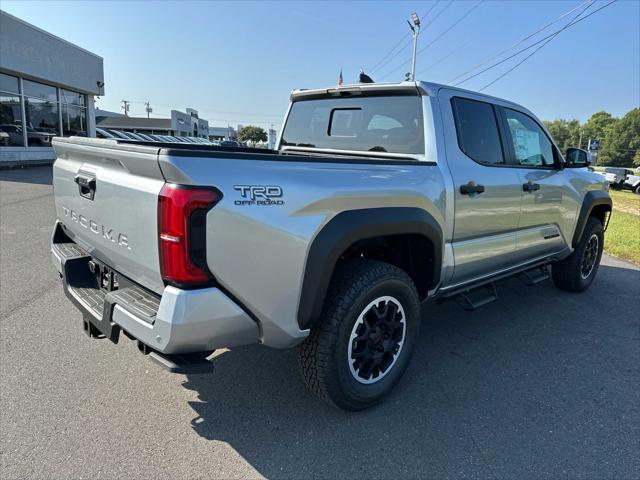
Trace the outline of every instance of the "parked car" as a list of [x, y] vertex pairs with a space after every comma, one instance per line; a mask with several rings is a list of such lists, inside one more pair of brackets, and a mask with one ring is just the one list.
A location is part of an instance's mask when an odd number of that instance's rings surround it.
[[617, 190], [622, 189], [625, 181], [628, 175], [633, 175], [633, 170], [624, 168], [616, 167], [605, 167], [604, 172], [605, 177], [611, 188]]
[[[83, 330], [90, 337], [118, 341], [121, 333], [137, 341], [139, 350], [170, 370], [184, 372], [212, 365], [204, 358], [218, 348], [257, 344], [283, 349], [298, 346], [298, 361], [304, 382], [319, 398], [349, 411], [366, 408], [382, 400], [402, 377], [419, 337], [421, 301], [455, 298], [470, 311], [497, 299], [495, 281], [516, 274], [532, 285], [550, 276], [557, 288], [577, 293], [588, 289], [596, 276], [603, 249], [605, 221], [613, 205], [602, 177], [586, 170], [587, 156], [568, 150], [573, 163], [568, 165], [542, 123], [528, 110], [507, 100], [433, 83], [405, 82], [396, 84], [369, 84], [294, 91], [277, 150], [196, 148], [192, 145], [108, 145], [90, 138], [56, 138], [53, 180], [56, 217], [52, 238], [52, 256], [68, 298], [81, 310]], [[532, 304], [532, 319], [545, 304]]]
[[137, 135], [143, 138], [144, 140], [149, 141], [154, 141], [151, 137], [146, 134], [140, 132], [136, 132], [136, 136]]
[[220, 145], [224, 147], [231, 147], [240, 148], [244, 146], [240, 143], [240, 142], [232, 140], [224, 140], [220, 142]]
[[632, 190], [635, 194], [640, 194], [640, 175], [630, 174], [626, 178], [623, 184], [622, 188]]
[[120, 139], [131, 140], [129, 139], [132, 139], [123, 132], [118, 130], [108, 129], [110, 130], [105, 130], [109, 133]]
[[[37, 130], [31, 127], [27, 126], [27, 138], [29, 146], [51, 146], [51, 140], [56, 134], [45, 131]], [[23, 145], [23, 131], [22, 126], [11, 124], [0, 124], [0, 130], [9, 136], [9, 143], [12, 145]]]
[[96, 136], [99, 138], [118, 138], [113, 134], [108, 131], [108, 130], [100, 128], [96, 128]]

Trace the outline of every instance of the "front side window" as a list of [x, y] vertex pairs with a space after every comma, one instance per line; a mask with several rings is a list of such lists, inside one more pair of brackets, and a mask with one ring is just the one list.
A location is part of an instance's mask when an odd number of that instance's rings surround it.
[[505, 109], [506, 120], [509, 128], [509, 133], [511, 137], [516, 161], [520, 166], [537, 167], [551, 166], [554, 164], [553, 147], [552, 143], [539, 125], [532, 119], [528, 116], [519, 112], [509, 109]]
[[488, 103], [457, 97], [452, 99], [452, 103], [454, 114], [459, 147], [470, 158], [480, 163], [494, 165], [504, 164], [504, 160], [496, 116], [492, 105]]
[[399, 154], [424, 154], [424, 130], [421, 98], [417, 96], [370, 96], [363, 97], [329, 98], [297, 101], [292, 106], [283, 131], [282, 145], [311, 148], [330, 149], [364, 152], [377, 152]]

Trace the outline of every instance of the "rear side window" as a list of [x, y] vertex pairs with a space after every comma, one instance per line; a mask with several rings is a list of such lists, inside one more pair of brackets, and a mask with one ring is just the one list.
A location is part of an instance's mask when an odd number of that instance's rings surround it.
[[468, 156], [478, 162], [486, 164], [504, 164], [504, 160], [496, 116], [492, 105], [488, 103], [456, 97], [452, 99], [452, 103], [454, 114], [459, 147]]
[[417, 96], [368, 96], [306, 100], [298, 101], [293, 104], [283, 131], [282, 145], [303, 147], [368, 152], [382, 152], [398, 154], [425, 154], [424, 133], [421, 98]]

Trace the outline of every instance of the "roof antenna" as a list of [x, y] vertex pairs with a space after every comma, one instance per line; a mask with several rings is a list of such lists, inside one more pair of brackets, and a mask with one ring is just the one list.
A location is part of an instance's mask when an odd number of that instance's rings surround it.
[[363, 68], [361, 66], [359, 77], [359, 83], [375, 83], [373, 79], [365, 73]]

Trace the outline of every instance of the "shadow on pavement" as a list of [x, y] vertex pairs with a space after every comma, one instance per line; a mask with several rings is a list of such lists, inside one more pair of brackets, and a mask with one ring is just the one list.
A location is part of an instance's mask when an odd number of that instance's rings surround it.
[[21, 168], [4, 169], [0, 169], [0, 181], [5, 182], [26, 183], [46, 185], [52, 185], [52, 166], [37, 166]]
[[616, 262], [618, 266], [603, 266], [589, 293], [573, 294], [557, 291], [549, 281], [531, 288], [514, 278], [499, 284], [500, 300], [475, 312], [466, 312], [450, 302], [441, 305], [429, 304], [424, 306], [421, 336], [408, 371], [386, 402], [366, 412], [348, 413], [327, 406], [306, 391], [297, 372], [296, 351], [279, 351], [257, 346], [228, 351], [215, 358], [215, 372], [210, 375], [189, 375], [185, 387], [198, 393], [199, 401], [189, 403], [197, 415], [192, 422], [193, 429], [203, 438], [227, 442], [266, 477], [467, 477], [543, 477], [556, 475], [628, 478], [640, 467], [637, 443], [640, 390], [640, 317], [619, 301], [613, 302], [610, 293], [615, 289], [637, 307], [640, 296], [640, 272], [627, 264]]

